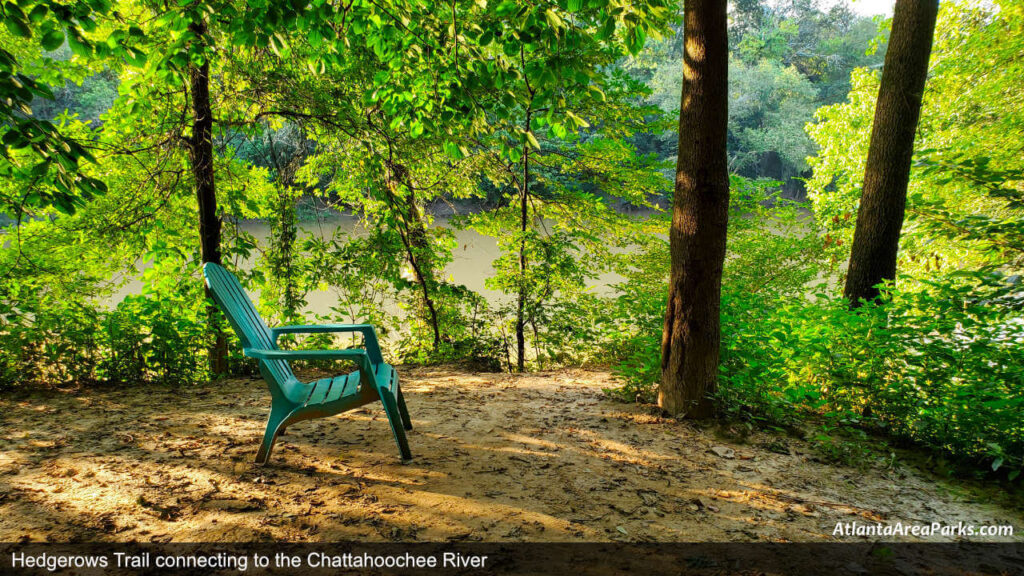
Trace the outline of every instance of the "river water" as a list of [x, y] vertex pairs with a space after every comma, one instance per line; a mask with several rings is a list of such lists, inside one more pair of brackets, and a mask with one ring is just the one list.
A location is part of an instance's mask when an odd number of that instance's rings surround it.
[[[452, 229], [458, 244], [453, 253], [453, 261], [444, 269], [449, 281], [463, 285], [485, 297], [493, 306], [511, 300], [511, 296], [487, 288], [484, 281], [494, 273], [492, 263], [500, 254], [495, 238], [483, 235], [471, 230], [452, 228], [447, 216], [436, 216], [433, 225]], [[321, 238], [330, 238], [336, 233], [359, 236], [367, 234], [354, 215], [332, 215], [299, 223], [299, 236], [315, 235]], [[307, 305], [305, 313], [327, 315], [339, 298], [332, 289], [311, 292], [306, 295]], [[267, 247], [270, 234], [270, 225], [257, 220], [237, 223], [239, 229], [254, 236], [261, 248]], [[609, 294], [613, 292], [612, 284], [622, 280], [621, 275], [606, 273], [589, 282], [588, 287], [598, 294]], [[113, 307], [127, 295], [138, 293], [142, 287], [141, 279], [132, 279], [119, 289], [108, 301]], [[256, 258], [239, 263], [246, 269], [255, 264]], [[398, 308], [397, 301], [388, 304], [389, 312], [396, 312]], [[259, 296], [258, 292], [251, 292], [250, 296], [255, 302]], [[348, 321], [359, 321], [355, 317]]]

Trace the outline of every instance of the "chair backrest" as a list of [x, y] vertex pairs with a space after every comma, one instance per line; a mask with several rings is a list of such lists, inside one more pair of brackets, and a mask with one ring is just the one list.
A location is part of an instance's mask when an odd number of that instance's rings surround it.
[[[216, 263], [205, 263], [203, 269], [205, 281], [215, 301], [224, 313], [236, 334], [242, 342], [243, 347], [272, 350], [277, 348], [271, 333], [257, 312], [251, 301], [235, 276]], [[298, 382], [286, 360], [262, 360], [261, 365], [269, 374], [263, 374], [269, 379], [275, 380], [278, 385], [283, 387]]]

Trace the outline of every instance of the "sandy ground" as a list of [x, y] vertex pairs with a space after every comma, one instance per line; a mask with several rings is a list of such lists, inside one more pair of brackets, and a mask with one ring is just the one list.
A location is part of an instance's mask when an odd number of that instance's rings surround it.
[[446, 368], [400, 370], [415, 428], [410, 437], [415, 462], [402, 466], [381, 408], [373, 405], [341, 416], [296, 424], [281, 439], [267, 468], [251, 464], [270, 402], [263, 381], [242, 379], [201, 387], [14, 394], [0, 401], [0, 541], [328, 541], [351, 540], [452, 541], [850, 541], [858, 538], [831, 536], [837, 522], [1011, 524], [1022, 541], [1024, 514], [1019, 507], [994, 501], [982, 486], [944, 480], [909, 465], [862, 470], [825, 464], [803, 440], [755, 434], [739, 445], [688, 424], [659, 418], [651, 407], [622, 404], [606, 399], [601, 389], [615, 385], [606, 372], [573, 370], [528, 375], [470, 374]]

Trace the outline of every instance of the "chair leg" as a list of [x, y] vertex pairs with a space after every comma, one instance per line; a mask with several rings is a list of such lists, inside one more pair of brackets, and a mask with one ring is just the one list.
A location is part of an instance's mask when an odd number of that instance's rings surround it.
[[255, 460], [256, 464], [261, 465], [265, 465], [269, 458], [277, 438], [284, 429], [284, 421], [287, 416], [287, 412], [275, 409], [272, 405], [271, 413], [268, 418], [265, 434]]
[[385, 389], [380, 391], [380, 397], [401, 454], [402, 461], [407, 464], [412, 458], [405, 432], [401, 423], [401, 416], [397, 402], [394, 395], [390, 391]]
[[411, 431], [413, 427], [411, 420], [405, 401], [404, 395], [400, 387], [398, 387], [397, 396], [397, 403], [404, 427], [406, 431]]

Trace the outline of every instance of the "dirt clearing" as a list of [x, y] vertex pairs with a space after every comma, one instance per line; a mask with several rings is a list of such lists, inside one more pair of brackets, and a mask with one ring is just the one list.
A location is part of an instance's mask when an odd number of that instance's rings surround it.
[[15, 394], [0, 401], [0, 541], [375, 541], [854, 541], [858, 538], [832, 536], [837, 523], [1013, 525], [1017, 542], [1024, 527], [1022, 510], [992, 502], [978, 486], [940, 479], [907, 465], [861, 470], [822, 463], [804, 441], [756, 434], [741, 444], [727, 442], [708, 431], [653, 415], [651, 408], [612, 402], [601, 391], [615, 384], [606, 372], [574, 370], [525, 375], [473, 374], [445, 368], [400, 368], [415, 429], [409, 436], [415, 462], [402, 466], [380, 405], [292, 426], [279, 441], [268, 467], [252, 465], [269, 406], [269, 395], [262, 380], [237, 379], [203, 388], [140, 388]]

